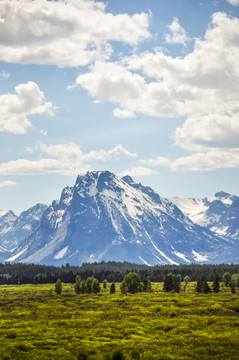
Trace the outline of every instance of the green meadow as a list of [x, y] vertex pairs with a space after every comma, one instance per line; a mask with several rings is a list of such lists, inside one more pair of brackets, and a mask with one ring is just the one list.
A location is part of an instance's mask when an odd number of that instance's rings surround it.
[[109, 294], [109, 283], [106, 290], [101, 286], [101, 292], [96, 295], [90, 294], [78, 295], [74, 293], [74, 284], [63, 284], [63, 292], [59, 295], [54, 293], [54, 284], [38, 285], [0, 285], [0, 359], [22, 359], [26, 360], [47, 359], [82, 360], [99, 359], [111, 359], [109, 355], [116, 349], [120, 349], [127, 359], [187, 360], [188, 359], [235, 360], [239, 359], [239, 295], [232, 295], [229, 288], [221, 286], [219, 294], [196, 294], [195, 289], [195, 283], [189, 283], [185, 292], [177, 293], [163, 293], [162, 288], [162, 283], [153, 283], [154, 293], [141, 293], [130, 295], [121, 295], [117, 284], [115, 294]]

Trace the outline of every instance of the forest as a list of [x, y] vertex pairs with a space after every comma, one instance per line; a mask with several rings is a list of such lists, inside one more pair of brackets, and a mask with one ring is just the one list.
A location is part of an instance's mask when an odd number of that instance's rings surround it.
[[152, 282], [163, 282], [166, 275], [170, 273], [177, 275], [181, 275], [181, 279], [188, 275], [192, 281], [214, 281], [215, 276], [219, 275], [220, 282], [224, 273], [229, 272], [231, 275], [239, 273], [239, 264], [201, 265], [197, 264], [185, 265], [165, 265], [151, 266], [141, 265], [124, 262], [124, 263], [109, 261], [110, 262], [92, 263], [85, 263], [80, 266], [70, 266], [70, 263], [60, 267], [42, 265], [17, 263], [13, 264], [8, 263], [2, 264], [0, 262], [0, 284], [34, 284], [55, 283], [59, 279], [66, 283], [74, 283], [75, 281], [76, 275], [80, 275], [81, 279], [85, 280], [89, 277], [93, 276], [100, 282], [106, 280], [109, 282], [121, 282], [126, 274], [133, 271], [139, 274], [141, 281], [148, 275]]

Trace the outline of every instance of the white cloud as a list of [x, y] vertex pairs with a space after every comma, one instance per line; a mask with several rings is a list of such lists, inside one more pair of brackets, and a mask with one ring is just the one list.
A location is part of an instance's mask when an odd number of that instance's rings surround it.
[[207, 152], [201, 153], [197, 153], [187, 156], [176, 159], [171, 165], [171, 169], [175, 171], [210, 171], [220, 169], [230, 168], [234, 168], [239, 166], [239, 150], [235, 151], [224, 151], [212, 150]]
[[161, 166], [168, 166], [170, 164], [170, 160], [168, 158], [162, 157], [161, 158], [160, 156], [155, 159], [151, 159], [147, 160], [140, 159], [139, 162], [145, 165], [152, 166], [156, 166], [154, 167]]
[[227, 2], [234, 6], [238, 6], [239, 4], [239, 0], [226, 0]]
[[12, 187], [17, 185], [17, 183], [13, 181], [9, 180], [5, 180], [5, 181], [0, 182], [0, 188], [3, 187]]
[[134, 167], [128, 170], [126, 170], [120, 173], [119, 175], [123, 177], [124, 176], [128, 175], [133, 177], [150, 176], [157, 173], [156, 171], [145, 167], [139, 166], [138, 167]]
[[167, 43], [172, 44], [181, 44], [185, 46], [186, 44], [190, 39], [187, 34], [187, 33], [184, 29], [179, 23], [179, 21], [177, 17], [175, 17], [172, 23], [168, 26], [169, 30], [170, 28], [171, 34], [166, 34], [165, 39]]
[[186, 150], [193, 151], [200, 151], [212, 148], [222, 149], [227, 148], [239, 148], [239, 111], [235, 114], [211, 114], [203, 116], [190, 116], [184, 123], [182, 127], [177, 127], [175, 135], [175, 140], [176, 144], [180, 146]]
[[10, 77], [10, 73], [6, 73], [3, 69], [0, 73], [0, 80], [3, 79], [8, 79]]
[[215, 13], [204, 39], [196, 39], [193, 51], [186, 56], [174, 58], [159, 51], [152, 53], [148, 52], [124, 58], [121, 63], [99, 62], [90, 67], [90, 72], [78, 76], [75, 83], [88, 91], [91, 96], [100, 100], [108, 100], [121, 106], [114, 109], [114, 115], [120, 117], [133, 117], [137, 113], [142, 113], [149, 116], [166, 117], [187, 116], [192, 114], [200, 116], [210, 114], [223, 114], [238, 111], [239, 72], [239, 19], [229, 17], [223, 13]]
[[[0, 175], [23, 175], [46, 174], [51, 174], [74, 175], [88, 171], [92, 169], [91, 163], [99, 161], [119, 161], [122, 156], [134, 158], [138, 155], [130, 152], [121, 145], [115, 145], [112, 149], [108, 150], [91, 151], [87, 153], [83, 153], [80, 147], [73, 143], [66, 144], [50, 145], [40, 144], [40, 151], [44, 154], [46, 154], [50, 157], [37, 160], [20, 159], [0, 164]], [[30, 154], [35, 152], [27, 147], [26, 151]]]
[[0, 95], [0, 131], [4, 131], [9, 132], [16, 134], [25, 134], [28, 128], [32, 126], [31, 122], [28, 117], [31, 115], [40, 114], [44, 114], [53, 115], [53, 105], [51, 102], [47, 102], [44, 96], [44, 94], [39, 88], [37, 84], [33, 82], [29, 82], [26, 84], [21, 84], [15, 87], [15, 94], [8, 94]]
[[107, 100], [120, 105], [120, 108], [114, 109], [114, 116], [122, 118], [131, 117], [135, 117], [135, 113], [142, 113], [151, 116], [170, 117], [177, 116], [181, 116], [185, 114], [184, 106], [177, 97], [177, 90], [168, 87], [167, 84], [156, 82], [146, 83], [144, 76], [134, 73], [133, 73], [121, 64], [117, 63], [96, 62], [95, 64], [90, 67], [90, 72], [78, 76], [76, 80], [75, 84], [80, 86], [89, 92], [92, 97], [96, 97], [101, 101]]
[[33, 1], [29, 0], [20, 1], [16, 0], [0, 0], [0, 60], [8, 62], [27, 64], [33, 63], [40, 64], [55, 64], [61, 67], [68, 66], [78, 66], [85, 65], [96, 59], [108, 59], [112, 53], [113, 49], [109, 42], [112, 41], [119, 41], [134, 46], [144, 39], [148, 38], [151, 36], [148, 30], [149, 22], [149, 15], [144, 13], [131, 15], [125, 14], [120, 14], [114, 15], [106, 11], [105, 3], [91, 0], [61, 0], [57, 1], [37, 0]]
[[[185, 118], [184, 124], [175, 130], [175, 143], [187, 151], [200, 153], [198, 157], [194, 156], [194, 161], [199, 161], [204, 153], [211, 151], [209, 155], [211, 159], [216, 158], [215, 151], [220, 158], [220, 151], [224, 154], [225, 149], [239, 149], [239, 107], [238, 103], [239, 85], [239, 18], [228, 16], [224, 13], [218, 12], [213, 14], [212, 19], [203, 39], [196, 39], [193, 50], [189, 54], [179, 57], [173, 57], [164, 53], [160, 50], [138, 54], [123, 58], [117, 63], [104, 62], [100, 61], [90, 67], [89, 72], [78, 76], [76, 84], [87, 90], [90, 95], [96, 99], [103, 101], [107, 100], [118, 105], [114, 110], [114, 115], [121, 118], [134, 117], [138, 113], [161, 118], [179, 117]], [[178, 30], [180, 26], [176, 20], [171, 26], [172, 31]], [[192, 164], [192, 168], [196, 168], [198, 164]], [[237, 166], [235, 160], [232, 165]], [[221, 162], [221, 167], [226, 165]]]

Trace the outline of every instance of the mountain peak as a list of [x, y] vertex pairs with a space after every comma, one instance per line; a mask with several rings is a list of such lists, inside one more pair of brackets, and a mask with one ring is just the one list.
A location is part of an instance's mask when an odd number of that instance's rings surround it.
[[134, 182], [134, 181], [131, 176], [127, 175], [123, 177], [122, 176], [122, 180], [129, 184], [135, 183]]
[[[55, 264], [59, 265], [67, 263], [78, 265], [83, 262], [106, 261], [127, 261], [152, 265], [159, 264], [173, 264], [197, 262], [217, 262], [234, 261], [238, 246], [233, 241], [220, 238], [206, 227], [202, 228], [194, 223], [180, 211], [178, 207], [169, 200], [162, 198], [151, 188], [137, 183], [129, 176], [120, 177], [109, 171], [90, 171], [82, 175], [78, 175], [75, 186], [63, 189], [60, 200], [55, 201], [44, 212], [40, 221], [32, 227], [30, 233], [11, 255], [7, 261], [34, 262], [45, 264]], [[220, 199], [214, 196], [211, 201], [200, 200], [201, 208], [207, 210], [210, 205], [216, 218], [224, 211], [228, 209], [229, 205], [225, 204], [222, 209], [217, 203], [228, 202], [228, 198]]]
[[219, 198], [223, 198], [231, 196], [230, 195], [230, 194], [223, 191], [221, 191], [216, 193], [215, 192], [215, 197]]

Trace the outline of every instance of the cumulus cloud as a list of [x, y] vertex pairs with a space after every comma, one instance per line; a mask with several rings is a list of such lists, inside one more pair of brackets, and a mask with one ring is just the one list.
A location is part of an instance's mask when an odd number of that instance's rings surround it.
[[99, 62], [90, 67], [90, 71], [77, 77], [76, 83], [88, 91], [92, 97], [102, 100], [107, 100], [121, 105], [114, 110], [115, 116], [124, 117], [129, 116], [131, 117], [138, 113], [142, 113], [151, 116], [166, 117], [187, 116], [191, 114], [203, 115], [210, 114], [223, 114], [238, 111], [239, 69], [237, 65], [239, 61], [239, 19], [229, 17], [223, 13], [214, 13], [211, 23], [203, 39], [196, 39], [193, 51], [185, 56], [174, 58], [160, 51], [148, 52], [124, 58], [121, 63]]
[[5, 187], [12, 187], [17, 185], [17, 183], [13, 181], [9, 180], [5, 180], [5, 181], [0, 182], [0, 188]]
[[[50, 145], [40, 144], [39, 150], [44, 154], [49, 156], [45, 158], [43, 157], [39, 160], [34, 160], [20, 159], [0, 164], [0, 175], [23, 175], [46, 174], [76, 175], [93, 169], [91, 163], [99, 161], [101, 162], [108, 161], [119, 161], [122, 156], [127, 157], [136, 158], [137, 154], [130, 152], [121, 145], [115, 145], [112, 149], [108, 150], [91, 151], [87, 153], [84, 153], [79, 146], [73, 143], [64, 144]], [[28, 153], [34, 152], [32, 149], [28, 149]]]
[[185, 46], [186, 46], [186, 44], [190, 39], [187, 34], [187, 33], [183, 27], [179, 24], [179, 19], [176, 17], [175, 17], [172, 23], [168, 26], [169, 30], [170, 28], [171, 34], [166, 34], [165, 39], [167, 43], [172, 44], [181, 44]]
[[[220, 152], [228, 148], [235, 149], [239, 148], [239, 107], [238, 103], [239, 85], [239, 19], [220, 12], [214, 13], [203, 38], [195, 39], [193, 50], [185, 56], [173, 57], [160, 50], [152, 52], [146, 52], [122, 58], [119, 63], [104, 62], [100, 61], [91, 66], [88, 72], [77, 77], [76, 84], [87, 90], [89, 94], [97, 100], [108, 100], [115, 104], [114, 116], [121, 118], [134, 117], [139, 113], [160, 118], [180, 117], [185, 120], [183, 125], [176, 129], [174, 138], [177, 145], [190, 152], [197, 152], [204, 153], [211, 150], [210, 158], [215, 151]], [[180, 26], [176, 19], [171, 25], [171, 30], [175, 32]]]
[[118, 175], [123, 176], [129, 175], [127, 176], [137, 177], [146, 176], [150, 176], [157, 173], [156, 171], [149, 168], [144, 167], [140, 166], [136, 167], [134, 167], [128, 170], [125, 170]]
[[175, 161], [171, 163], [171, 169], [174, 171], [209, 171], [226, 168], [234, 168], [239, 166], [239, 150], [235, 151], [225, 151], [211, 150], [207, 152], [200, 152], [176, 159]]
[[239, 4], [239, 0], [226, 0], [227, 2], [234, 6], [238, 6]]
[[190, 116], [184, 123], [182, 127], [177, 127], [175, 135], [175, 140], [176, 144], [189, 151], [197, 151], [208, 150], [212, 148], [218, 149], [231, 148], [239, 148], [239, 111], [235, 114], [224, 115], [220, 114], [213, 114], [198, 116]]
[[107, 100], [120, 105], [120, 108], [114, 108], [114, 116], [121, 118], [134, 117], [136, 113], [142, 113], [151, 116], [167, 117], [180, 116], [185, 115], [184, 104], [180, 101], [181, 97], [177, 94], [177, 90], [164, 83], [155, 82], [147, 83], [143, 75], [136, 73], [134, 73], [121, 64], [115, 63], [96, 62], [95, 64], [90, 67], [90, 72], [78, 76], [75, 82], [75, 86], [79, 85], [90, 93], [91, 96], [103, 101]]
[[114, 15], [106, 11], [105, 3], [91, 0], [61, 0], [57, 1], [37, 0], [26, 0], [22, 1], [14, 0], [1, 0], [0, 5], [0, 60], [8, 62], [27, 64], [33, 63], [40, 64], [55, 64], [60, 67], [69, 66], [79, 66], [86, 65], [96, 59], [108, 59], [113, 51], [110, 41], [118, 41], [126, 43], [133, 46], [137, 45], [140, 41], [151, 36], [148, 30], [149, 22], [149, 14], [144, 13], [131, 15], [125, 14], [120, 14]]
[[45, 113], [52, 116], [54, 108], [52, 103], [46, 101], [44, 94], [39, 88], [37, 84], [31, 81], [25, 84], [21, 84], [15, 87], [15, 94], [8, 94], [0, 95], [0, 131], [4, 131], [16, 134], [25, 134], [28, 128], [32, 126], [31, 122], [28, 117], [32, 115]]

